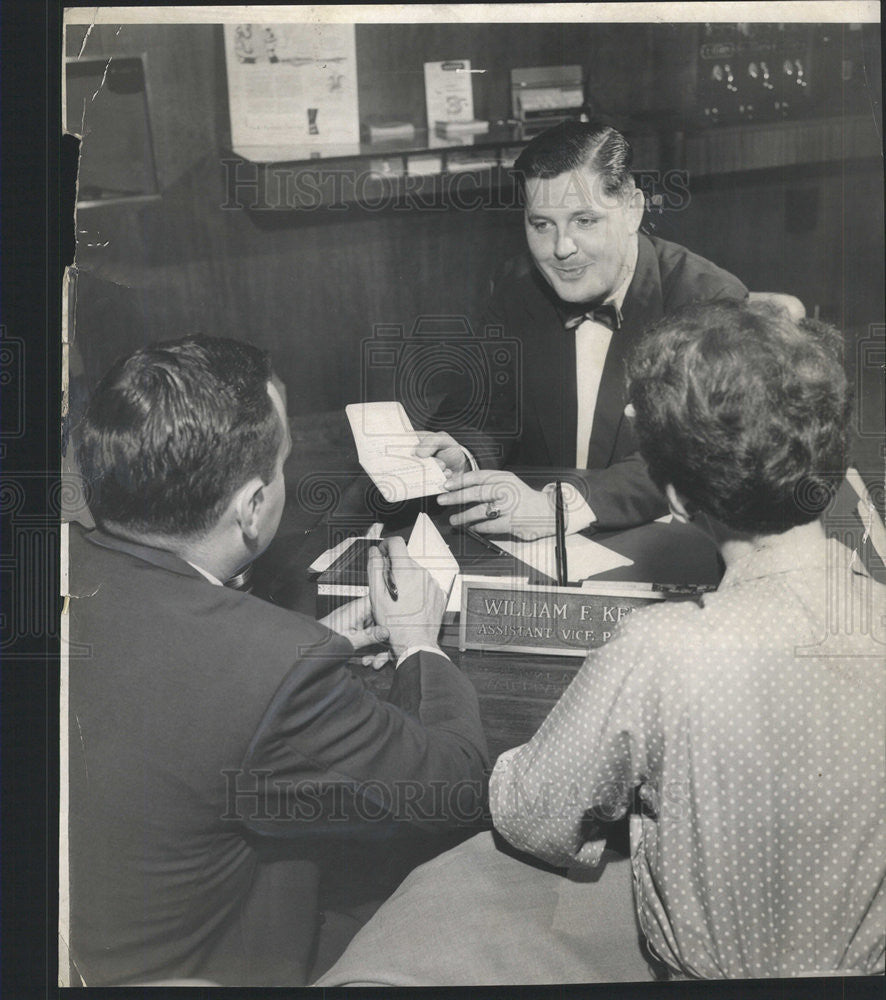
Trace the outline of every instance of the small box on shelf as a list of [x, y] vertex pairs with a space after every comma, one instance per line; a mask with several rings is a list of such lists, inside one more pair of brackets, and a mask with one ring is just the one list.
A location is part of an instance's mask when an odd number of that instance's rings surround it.
[[361, 141], [370, 143], [394, 141], [412, 141], [415, 136], [415, 126], [410, 122], [385, 120], [371, 117], [364, 120], [361, 124]]
[[405, 173], [404, 159], [402, 155], [373, 159], [370, 162], [370, 174], [375, 177], [382, 178], [394, 178], [403, 177]]
[[464, 153], [450, 153], [447, 157], [447, 172], [452, 173], [493, 169], [499, 164], [494, 150], [487, 150]]
[[420, 154], [418, 155], [408, 155], [407, 160], [406, 172], [411, 176], [428, 176], [441, 174], [443, 170], [443, 163], [442, 156], [437, 154]]
[[456, 138], [489, 133], [489, 122], [482, 120], [472, 120], [470, 121], [436, 121], [435, 130], [438, 135], [445, 138]]

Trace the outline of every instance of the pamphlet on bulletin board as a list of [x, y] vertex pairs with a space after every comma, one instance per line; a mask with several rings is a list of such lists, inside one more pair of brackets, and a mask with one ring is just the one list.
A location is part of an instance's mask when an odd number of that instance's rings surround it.
[[351, 24], [240, 24], [224, 24], [225, 52], [228, 84], [232, 145], [235, 152], [253, 159], [273, 159], [279, 157], [256, 155], [256, 148], [287, 147], [291, 155], [301, 147], [309, 157], [311, 149], [322, 145], [359, 144], [359, 123], [355, 45], [355, 26]]

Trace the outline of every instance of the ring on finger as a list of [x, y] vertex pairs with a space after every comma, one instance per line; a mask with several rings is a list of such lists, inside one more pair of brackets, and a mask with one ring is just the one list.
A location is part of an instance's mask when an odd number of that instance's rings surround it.
[[491, 520], [498, 519], [501, 515], [501, 511], [493, 502], [489, 502], [486, 507], [485, 514], [486, 519]]

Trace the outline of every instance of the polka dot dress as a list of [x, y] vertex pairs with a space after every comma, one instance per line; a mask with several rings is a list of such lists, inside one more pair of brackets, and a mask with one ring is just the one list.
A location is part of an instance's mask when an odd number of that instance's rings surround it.
[[592, 653], [534, 739], [500, 757], [491, 780], [492, 814], [497, 829], [517, 847], [558, 865], [596, 865], [603, 850], [603, 824], [630, 809], [635, 898], [641, 926], [653, 950], [676, 972], [695, 977], [759, 977], [883, 971], [886, 940], [886, 671], [884, 664], [885, 587], [851, 570], [849, 550], [802, 527], [769, 539], [729, 567], [719, 589], [702, 603], [669, 603], [636, 613], [608, 645]]

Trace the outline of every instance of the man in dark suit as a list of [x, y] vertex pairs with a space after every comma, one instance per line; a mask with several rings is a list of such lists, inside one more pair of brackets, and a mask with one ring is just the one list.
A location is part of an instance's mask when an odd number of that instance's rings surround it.
[[[284, 501], [283, 463], [291, 447], [284, 405], [266, 356], [246, 343], [210, 338], [193, 338], [147, 348], [116, 364], [97, 387], [82, 425], [79, 458], [98, 528], [91, 532], [70, 526], [69, 826], [72, 961], [87, 986], [199, 977], [228, 985], [298, 985], [308, 981], [318, 936], [319, 846], [340, 834], [389, 839], [393, 847], [404, 828], [450, 829], [481, 811], [486, 753], [475, 691], [435, 643], [444, 604], [440, 588], [406, 556], [401, 540], [391, 541], [388, 556], [370, 555], [370, 595], [317, 622], [222, 585], [265, 549], [277, 529]], [[387, 639], [398, 662], [389, 702], [379, 701], [345, 665], [356, 649]], [[393, 574], [398, 600], [387, 589], [384, 574]]]
[[[528, 255], [511, 265], [509, 273], [498, 281], [481, 327], [502, 329], [505, 341], [517, 341], [521, 351], [522, 384], [502, 387], [490, 402], [484, 427], [453, 433], [470, 446], [486, 469], [466, 472], [470, 458], [446, 431], [426, 435], [418, 454], [436, 456], [450, 474], [448, 493], [438, 498], [441, 505], [466, 507], [451, 517], [452, 523], [490, 534], [509, 532], [523, 539], [554, 533], [553, 483], [538, 491], [513, 474], [498, 471], [503, 465], [565, 469], [569, 532], [589, 527], [627, 528], [666, 513], [666, 500], [650, 479], [624, 414], [624, 358], [648, 324], [694, 301], [747, 298], [747, 289], [736, 277], [680, 246], [639, 233], [645, 202], [631, 175], [631, 146], [618, 131], [599, 122], [568, 122], [544, 132], [530, 142], [514, 165], [523, 188]], [[439, 427], [452, 427], [451, 414], [460, 404], [444, 397], [438, 403]]]

